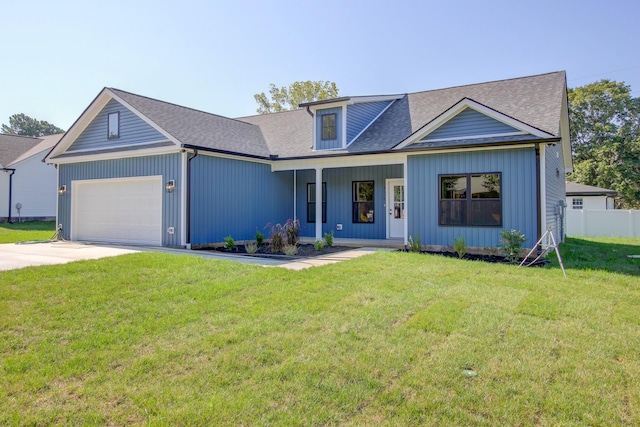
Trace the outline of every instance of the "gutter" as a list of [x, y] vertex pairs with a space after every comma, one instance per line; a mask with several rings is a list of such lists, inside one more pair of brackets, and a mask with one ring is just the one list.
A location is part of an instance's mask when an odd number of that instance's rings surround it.
[[12, 220], [12, 177], [14, 174], [16, 170], [11, 168], [2, 168], [1, 170], [5, 172], [10, 172], [9, 179], [9, 189], [8, 210], [8, 214], [7, 221], [9, 224], [13, 223]]
[[185, 211], [186, 219], [185, 217], [186, 229], [186, 241], [187, 247], [190, 247], [190, 239], [191, 235], [190, 230], [190, 222], [191, 200], [191, 162], [194, 158], [198, 156], [198, 150], [194, 149], [193, 155], [187, 158], [186, 185], [186, 206]]

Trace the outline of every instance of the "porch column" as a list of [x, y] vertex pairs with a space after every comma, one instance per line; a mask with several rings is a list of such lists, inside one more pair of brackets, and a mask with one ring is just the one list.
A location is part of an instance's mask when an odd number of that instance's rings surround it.
[[322, 240], [322, 175], [323, 169], [320, 167], [316, 167], [315, 192], [315, 236], [316, 240]]

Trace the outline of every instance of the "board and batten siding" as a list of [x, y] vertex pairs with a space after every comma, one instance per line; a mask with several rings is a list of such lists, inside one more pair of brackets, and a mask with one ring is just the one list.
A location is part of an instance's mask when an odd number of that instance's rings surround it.
[[367, 127], [392, 101], [382, 101], [380, 102], [374, 102], [360, 103], [347, 106], [347, 121], [346, 126], [347, 140], [347, 144], [351, 143], [355, 137]]
[[[316, 111], [316, 149], [319, 150], [335, 149], [342, 148], [343, 144], [342, 125], [342, 110], [341, 106], [336, 108], [321, 109]], [[329, 114], [336, 114], [336, 139], [330, 140], [322, 140], [322, 116]]]
[[[58, 222], [63, 225], [62, 237], [70, 240], [72, 187], [71, 182], [77, 180], [105, 179], [162, 175], [162, 185], [171, 179], [175, 180], [175, 190], [169, 194], [162, 188], [163, 198], [162, 206], [163, 212], [162, 229], [162, 246], [179, 246], [181, 242], [181, 219], [180, 215], [181, 197], [181, 153], [172, 154], [142, 157], [137, 157], [77, 163], [59, 165], [59, 185], [66, 185], [67, 193], [62, 196], [58, 196]], [[168, 234], [167, 229], [174, 226], [174, 234]]]
[[191, 243], [197, 245], [223, 242], [225, 237], [230, 236], [235, 240], [255, 240], [257, 229], [268, 238], [269, 228], [265, 229], [266, 224], [284, 224], [286, 220], [293, 217], [293, 171], [273, 172], [268, 164], [223, 158], [200, 154], [191, 161], [191, 209], [190, 213]]
[[471, 108], [466, 108], [458, 114], [424, 137], [422, 141], [475, 136], [500, 134], [518, 132], [519, 130], [514, 128], [477, 111]]
[[[524, 233], [526, 238], [525, 247], [532, 247], [537, 240], [537, 211], [535, 171], [536, 165], [535, 149], [531, 148], [509, 149], [426, 155], [416, 155], [408, 156], [407, 198], [408, 210], [408, 235], [419, 238], [423, 245], [452, 245], [455, 238], [464, 237], [468, 246], [479, 247], [495, 247], [499, 244], [500, 232], [505, 229], [514, 229]], [[439, 202], [439, 174], [487, 173], [502, 172], [502, 227], [474, 227], [440, 226], [438, 218]]]
[[[563, 210], [559, 205], [566, 200], [566, 177], [565, 173], [563, 152], [560, 144], [554, 145], [547, 145], [544, 150], [545, 160], [545, 190], [546, 210], [545, 214], [547, 227], [551, 226], [557, 244], [564, 240], [563, 235], [566, 235], [566, 223], [562, 214]], [[540, 230], [543, 233], [547, 230]]]
[[[111, 100], [93, 120], [74, 142], [68, 150], [68, 152], [79, 151], [96, 151], [101, 150], [127, 147], [133, 144], [156, 143], [163, 141], [168, 142], [167, 138], [124, 106], [115, 100]], [[108, 114], [115, 112], [119, 112], [119, 138], [113, 139], [108, 139], [107, 131], [108, 127]]]
[[[334, 231], [335, 238], [381, 239], [386, 239], [386, 222], [385, 195], [386, 179], [403, 178], [403, 165], [387, 165], [330, 169], [323, 169], [323, 182], [326, 182], [327, 196], [327, 221], [323, 226], [323, 233]], [[353, 181], [374, 181], [374, 223], [354, 223], [352, 219], [353, 189]], [[315, 183], [315, 170], [299, 170], [297, 174], [297, 214], [301, 224], [301, 235], [307, 237], [315, 237], [315, 223], [307, 223], [307, 183]], [[336, 224], [342, 224], [342, 231], [337, 230]]]

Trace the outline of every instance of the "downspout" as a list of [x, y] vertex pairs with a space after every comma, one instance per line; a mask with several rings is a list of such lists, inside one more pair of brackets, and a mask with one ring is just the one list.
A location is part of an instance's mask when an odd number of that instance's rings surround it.
[[[537, 235], [536, 242], [542, 235], [542, 227], [541, 223], [542, 219], [542, 215], [541, 204], [542, 206], [540, 181], [541, 171], [540, 148], [540, 144], [536, 142], [535, 146], [536, 164], [536, 185], [537, 215]], [[540, 247], [537, 249], [540, 250]]]
[[193, 155], [187, 158], [187, 165], [186, 188], [186, 207], [185, 211], [186, 219], [185, 217], [186, 227], [186, 243], [189, 248], [191, 241], [190, 222], [191, 200], [191, 162], [198, 154], [198, 150], [194, 149]]
[[12, 217], [12, 177], [15, 173], [15, 169], [7, 168], [3, 168], [2, 170], [6, 172], [10, 172], [9, 177], [9, 187], [8, 212], [8, 216], [7, 221], [9, 224], [13, 223], [11, 219]]

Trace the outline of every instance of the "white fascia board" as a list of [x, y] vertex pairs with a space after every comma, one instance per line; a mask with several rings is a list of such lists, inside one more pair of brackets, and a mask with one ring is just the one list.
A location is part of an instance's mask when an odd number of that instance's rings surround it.
[[476, 135], [459, 137], [443, 138], [419, 141], [423, 143], [440, 142], [466, 140], [484, 138], [500, 137], [511, 136], [519, 136], [526, 135], [526, 133], [521, 131], [515, 132], [510, 132], [495, 134], [490, 134]]
[[334, 156], [306, 159], [284, 160], [279, 160], [271, 163], [271, 168], [272, 172], [279, 171], [314, 169], [318, 167], [325, 168], [334, 168], [351, 167], [401, 164], [406, 161], [407, 153], [390, 153], [388, 154], [362, 155], [352, 156]]
[[[132, 147], [142, 147], [156, 144], [161, 143], [172, 142], [164, 138], [164, 140], [151, 141], [147, 142], [128, 144], [126, 146], [127, 148]], [[85, 148], [87, 149], [73, 150], [68, 150], [64, 153], [69, 154], [74, 154], [86, 152], [86, 153], [95, 152], [96, 150], [92, 148]], [[104, 146], [100, 148], [105, 150], [112, 149], [117, 150], [122, 148], [122, 146], [115, 145], [113, 146]]]
[[178, 148], [173, 146], [168, 146], [164, 147], [159, 147], [147, 149], [126, 151], [116, 151], [105, 153], [100, 153], [67, 157], [55, 159], [50, 159], [47, 163], [56, 164], [68, 164], [92, 161], [107, 160], [126, 158], [130, 158], [147, 156], [178, 153], [182, 151]]
[[64, 135], [53, 148], [50, 153], [46, 156], [45, 161], [50, 164], [50, 158], [64, 153], [80, 135], [84, 130], [95, 118], [98, 114], [112, 98], [105, 87], [101, 92]]
[[361, 103], [381, 102], [388, 101], [395, 101], [405, 96], [404, 94], [400, 95], [394, 95], [372, 96], [365, 96], [353, 97], [349, 99], [348, 103], [351, 105]]
[[311, 112], [315, 115], [318, 110], [337, 108], [339, 108], [345, 106], [349, 104], [349, 102], [345, 100], [334, 103], [329, 103], [310, 106], [308, 107]]
[[51, 158], [67, 152], [67, 150], [86, 128], [97, 116], [108, 103], [110, 100], [114, 99], [152, 127], [175, 145], [180, 146], [180, 142], [145, 116], [115, 94], [106, 87], [83, 113], [80, 117], [65, 134], [45, 159], [46, 163], [59, 163], [56, 161], [50, 161]]
[[[555, 136], [526, 124], [503, 114], [468, 98], [465, 98], [425, 125], [402, 142], [395, 147], [394, 150], [402, 149], [411, 144], [419, 141], [467, 108], [470, 108], [478, 112], [514, 128], [522, 132], [528, 133], [541, 138], [547, 138]], [[483, 137], [483, 135], [479, 135], [476, 137]]]
[[177, 146], [181, 146], [181, 142], [177, 140], [174, 136], [170, 134], [162, 128], [148, 118], [121, 98], [119, 97], [111, 91], [107, 89], [112, 98], [124, 106], [131, 111], [142, 120], [158, 132], [163, 135]]

